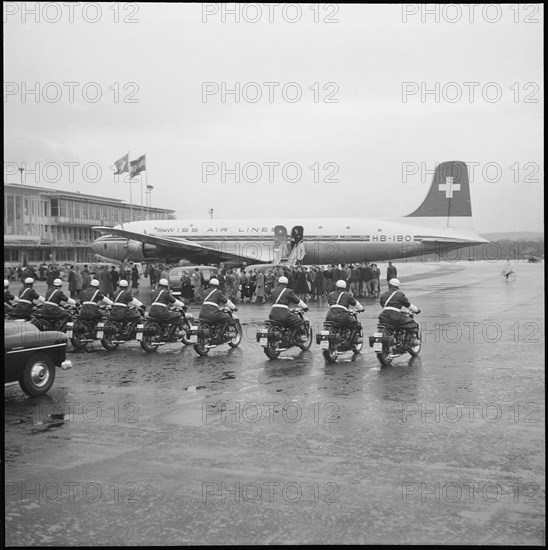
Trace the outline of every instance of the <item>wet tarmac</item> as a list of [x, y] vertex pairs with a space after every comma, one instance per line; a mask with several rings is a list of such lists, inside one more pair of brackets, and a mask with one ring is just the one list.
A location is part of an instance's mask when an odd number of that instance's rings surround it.
[[[6, 543], [10, 546], [229, 544], [485, 544], [540, 545], [545, 543], [544, 270], [540, 264], [517, 264], [517, 281], [508, 283], [500, 276], [501, 264], [488, 262], [427, 264], [397, 263], [402, 289], [423, 311], [419, 317], [424, 341], [420, 356], [410, 362], [406, 355], [389, 368], [382, 368], [368, 345], [359, 356], [344, 355], [337, 364], [326, 364], [316, 343], [308, 352], [290, 349], [277, 361], [269, 361], [254, 338], [257, 326], [268, 314], [268, 305], [240, 305], [238, 313], [244, 326], [244, 340], [238, 349], [220, 346], [201, 359], [192, 348], [169, 343], [154, 354], [146, 354], [135, 341], [109, 353], [96, 344], [89, 351], [69, 353], [75, 367], [58, 373], [53, 387], [45, 397], [29, 398], [15, 385], [5, 389], [5, 477]], [[364, 299], [366, 312], [360, 316], [366, 337], [374, 332], [379, 303]], [[317, 330], [325, 315], [325, 305], [312, 302], [308, 316]]]

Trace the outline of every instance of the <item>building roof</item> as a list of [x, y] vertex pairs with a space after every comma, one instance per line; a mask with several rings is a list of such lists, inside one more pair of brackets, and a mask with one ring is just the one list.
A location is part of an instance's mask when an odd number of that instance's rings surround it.
[[[22, 184], [16, 184], [4, 183], [4, 191], [10, 188], [20, 191], [26, 191], [38, 193], [43, 195], [47, 195], [51, 198], [57, 197], [61, 197], [73, 199], [88, 200], [98, 202], [104, 202], [114, 204], [120, 206], [130, 206], [130, 204], [122, 200], [108, 197], [104, 197], [77, 192], [72, 192]], [[175, 210], [161, 208], [149, 206], [148, 210], [162, 211], [165, 212], [174, 213]], [[136, 206], [135, 202], [132, 206]]]

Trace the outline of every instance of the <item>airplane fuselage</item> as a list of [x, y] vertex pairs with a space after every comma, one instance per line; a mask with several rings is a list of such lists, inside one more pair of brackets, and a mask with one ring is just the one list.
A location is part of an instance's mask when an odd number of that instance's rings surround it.
[[[294, 219], [290, 220], [175, 220], [141, 221], [124, 224], [123, 229], [145, 235], [192, 242], [207, 249], [213, 249], [222, 255], [238, 255], [253, 263], [271, 263], [276, 256], [277, 236], [281, 232], [289, 240], [295, 228], [300, 228], [305, 252], [302, 262], [305, 265], [355, 262], [365, 260], [373, 261], [416, 256], [433, 252], [442, 253], [452, 251], [484, 241], [471, 233], [457, 229], [424, 227], [392, 220], [336, 219]], [[158, 247], [114, 236], [106, 236], [98, 239], [93, 247], [97, 254], [121, 260], [125, 258], [137, 261], [156, 260], [177, 260], [182, 258], [176, 250], [170, 251], [168, 247]]]

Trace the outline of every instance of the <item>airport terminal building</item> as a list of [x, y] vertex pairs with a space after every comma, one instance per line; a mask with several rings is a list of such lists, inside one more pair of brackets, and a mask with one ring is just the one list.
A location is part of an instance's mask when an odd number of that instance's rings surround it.
[[94, 225], [111, 226], [126, 222], [147, 219], [174, 219], [174, 211], [170, 210], [126, 203], [121, 200], [90, 195], [77, 192], [70, 192], [19, 184], [8, 184], [4, 183], [4, 263], [9, 265], [46, 263], [85, 262], [94, 260], [94, 254], [90, 244], [101, 234], [91, 229]]

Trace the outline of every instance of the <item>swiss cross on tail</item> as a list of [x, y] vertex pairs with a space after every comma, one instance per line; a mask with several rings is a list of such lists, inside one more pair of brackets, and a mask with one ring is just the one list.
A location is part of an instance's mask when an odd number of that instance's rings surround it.
[[453, 191], [460, 191], [461, 188], [459, 183], [454, 183], [454, 177], [447, 176], [445, 184], [439, 184], [439, 191], [445, 191], [445, 198], [453, 198]]
[[442, 218], [472, 217], [468, 172], [466, 164], [461, 161], [449, 161], [437, 164], [434, 174], [432, 183], [429, 191], [423, 203], [413, 212], [406, 217]]

